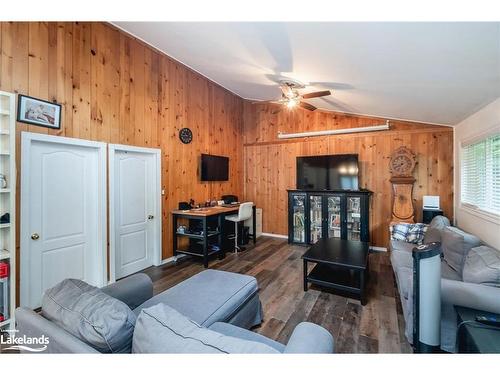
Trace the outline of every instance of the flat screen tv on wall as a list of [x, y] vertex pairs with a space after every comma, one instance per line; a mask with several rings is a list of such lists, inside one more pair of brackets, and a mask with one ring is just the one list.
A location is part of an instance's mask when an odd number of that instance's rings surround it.
[[201, 154], [201, 181], [227, 181], [229, 174], [229, 158], [224, 156], [220, 156], [205, 154]]
[[297, 157], [297, 189], [310, 190], [358, 190], [358, 154], [341, 154], [339, 155], [329, 155], [315, 156]]

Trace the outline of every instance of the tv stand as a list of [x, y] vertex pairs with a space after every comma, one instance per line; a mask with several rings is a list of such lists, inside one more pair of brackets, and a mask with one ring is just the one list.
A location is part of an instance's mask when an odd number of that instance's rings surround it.
[[288, 243], [308, 245], [316, 243], [321, 238], [337, 238], [341, 239], [368, 242], [370, 241], [369, 222], [369, 200], [372, 192], [368, 190], [305, 190], [296, 189], [288, 191], [288, 220], [289, 234]]

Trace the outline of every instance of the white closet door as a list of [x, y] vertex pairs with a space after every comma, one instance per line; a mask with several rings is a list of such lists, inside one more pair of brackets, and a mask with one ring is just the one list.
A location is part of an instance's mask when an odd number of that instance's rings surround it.
[[106, 278], [106, 258], [105, 245], [106, 231], [105, 190], [106, 186], [105, 173], [105, 144], [60, 137], [28, 133], [22, 133], [21, 227], [21, 305], [33, 308], [40, 307], [43, 292], [65, 278], [76, 278], [97, 286], [104, 286]]
[[111, 279], [118, 279], [142, 270], [153, 265], [159, 265], [161, 237], [160, 193], [159, 164], [160, 150], [120, 145], [109, 145], [110, 196], [111, 250], [113, 267]]

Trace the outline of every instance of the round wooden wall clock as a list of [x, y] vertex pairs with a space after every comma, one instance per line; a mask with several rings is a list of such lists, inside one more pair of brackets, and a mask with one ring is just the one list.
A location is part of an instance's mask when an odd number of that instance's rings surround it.
[[408, 148], [404, 146], [401, 146], [392, 153], [389, 164], [389, 168], [391, 175], [390, 181], [392, 184], [392, 221], [414, 223], [414, 219], [415, 211], [413, 203], [413, 185], [416, 180], [413, 176], [413, 172], [416, 165], [416, 155]]
[[182, 128], [179, 132], [179, 139], [180, 139], [182, 143], [187, 144], [191, 143], [193, 136], [192, 131], [188, 128]]

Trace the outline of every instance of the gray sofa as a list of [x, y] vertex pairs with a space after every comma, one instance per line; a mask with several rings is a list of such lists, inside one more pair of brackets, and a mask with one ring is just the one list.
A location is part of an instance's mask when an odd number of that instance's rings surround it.
[[[295, 329], [286, 346], [249, 330], [253, 326], [261, 324], [263, 318], [257, 282], [254, 277], [216, 270], [206, 270], [155, 296], [151, 279], [145, 274], [134, 275], [99, 290], [78, 280], [66, 280], [45, 293], [41, 314], [20, 306], [16, 311], [16, 322], [19, 336], [38, 337], [44, 335], [50, 339], [46, 353], [155, 352], [160, 353], [182, 352], [191, 353], [204, 353], [218, 345], [222, 345], [225, 349], [219, 352], [280, 353], [333, 353], [333, 338], [325, 329], [311, 323], [301, 323]], [[203, 336], [214, 341], [214, 345], [198, 345], [202, 342], [193, 337], [186, 337], [181, 332]]]
[[[429, 225], [423, 239], [423, 243], [436, 242], [441, 242], [443, 253], [441, 264], [441, 296], [442, 300], [441, 313], [441, 349], [448, 352], [456, 352], [456, 345], [457, 323], [454, 305], [462, 306], [496, 313], [500, 313], [500, 284], [495, 284], [467, 282], [475, 278], [468, 275], [472, 274], [481, 275], [490, 271], [487, 265], [476, 262], [474, 270], [470, 264], [474, 261], [471, 256], [478, 250], [484, 250], [478, 238], [455, 227], [451, 227], [448, 218], [441, 216], [436, 216]], [[413, 266], [412, 251], [416, 244], [392, 239], [390, 243], [391, 261], [395, 275], [405, 320], [405, 334], [408, 341], [412, 344], [413, 316]], [[487, 247], [489, 254], [500, 259], [500, 252]]]

